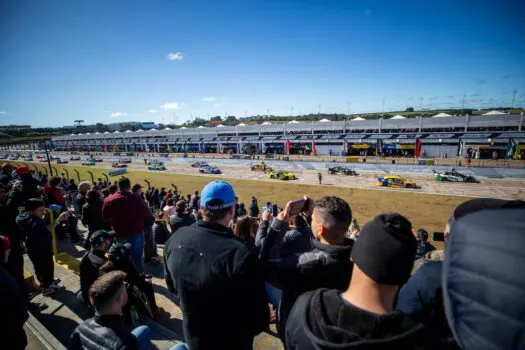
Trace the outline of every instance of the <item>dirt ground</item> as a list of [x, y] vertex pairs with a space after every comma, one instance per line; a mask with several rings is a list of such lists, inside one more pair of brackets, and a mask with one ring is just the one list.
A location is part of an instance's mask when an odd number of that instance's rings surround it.
[[[134, 182], [145, 184], [145, 180], [151, 181], [152, 186], [169, 188], [174, 183], [183, 194], [192, 193], [196, 190], [200, 191], [210, 180], [223, 179], [232, 183], [241, 202], [248, 204], [252, 196], [257, 197], [260, 207], [267, 201], [283, 206], [290, 200], [298, 199], [305, 195], [315, 198], [330, 195], [340, 196], [350, 204], [354, 217], [362, 225], [380, 213], [395, 211], [404, 215], [418, 228], [425, 228], [431, 233], [435, 231], [442, 231], [449, 216], [455, 207], [470, 197], [486, 197], [516, 199], [525, 199], [525, 180], [502, 180], [482, 179], [482, 183], [475, 184], [459, 183], [437, 183], [430, 176], [420, 175], [411, 176], [410, 179], [417, 182], [419, 189], [401, 189], [379, 188], [375, 187], [375, 178], [381, 174], [363, 173], [356, 177], [351, 176], [323, 174], [323, 184], [318, 186], [317, 171], [309, 170], [301, 170], [294, 172], [299, 179], [292, 181], [271, 180], [262, 172], [251, 171], [248, 167], [234, 166], [221, 166], [222, 175], [202, 175], [188, 164], [175, 164], [167, 163], [168, 170], [164, 172], [146, 171], [144, 164], [136, 162], [129, 164], [127, 176]], [[86, 171], [91, 171], [95, 179], [99, 177], [111, 167], [110, 162], [102, 162], [93, 167], [84, 167], [71, 163], [66, 166], [52, 165], [60, 172], [68, 168], [70, 177], [77, 177], [72, 169], [78, 169], [82, 181], [91, 178]]]

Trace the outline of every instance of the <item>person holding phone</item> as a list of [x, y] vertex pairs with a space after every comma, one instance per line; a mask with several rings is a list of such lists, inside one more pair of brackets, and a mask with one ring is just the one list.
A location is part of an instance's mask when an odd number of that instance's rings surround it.
[[[352, 212], [348, 203], [339, 197], [329, 196], [323, 197], [317, 201], [305, 196], [302, 200], [288, 202], [285, 208], [276, 218], [268, 229], [268, 233], [261, 247], [260, 259], [265, 263], [268, 271], [277, 275], [277, 282], [283, 289], [278, 318], [278, 330], [282, 340], [284, 340], [284, 326], [293, 305], [298, 296], [304, 292], [320, 288], [328, 288], [344, 290], [348, 285], [353, 265], [350, 259], [353, 244], [352, 240], [344, 238], [352, 219]], [[312, 250], [299, 254], [294, 254], [284, 258], [276, 254], [276, 247], [281, 248], [288, 226], [289, 217], [300, 213], [311, 220], [312, 243]]]

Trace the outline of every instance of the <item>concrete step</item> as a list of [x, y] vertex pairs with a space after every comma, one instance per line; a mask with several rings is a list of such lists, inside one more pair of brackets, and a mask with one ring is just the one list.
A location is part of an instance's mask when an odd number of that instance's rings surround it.
[[[61, 278], [61, 284], [66, 288], [59, 293], [50, 297], [46, 297], [39, 293], [32, 301], [45, 303], [48, 308], [34, 315], [38, 320], [63, 346], [67, 347], [69, 343], [69, 337], [77, 326], [84, 320], [92, 316], [92, 312], [76, 300], [76, 294], [80, 289], [80, 285], [79, 276], [72, 271], [59, 264], [55, 263], [55, 278]], [[153, 320], [145, 318], [141, 319], [141, 324], [145, 324], [150, 327], [152, 334], [152, 345], [157, 349], [168, 349], [182, 340], [181, 336]], [[30, 259], [26, 255], [24, 263], [27, 270], [34, 272]], [[71, 257], [71, 261], [76, 260]]]

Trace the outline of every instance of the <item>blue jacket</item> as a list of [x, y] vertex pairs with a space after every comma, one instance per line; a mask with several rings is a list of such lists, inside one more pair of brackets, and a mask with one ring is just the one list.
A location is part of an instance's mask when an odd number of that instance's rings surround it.
[[442, 278], [443, 294], [446, 316], [455, 338], [462, 349], [525, 349], [525, 207], [514, 209], [506, 209], [486, 210], [467, 215], [457, 220], [452, 227], [449, 238], [446, 243]]

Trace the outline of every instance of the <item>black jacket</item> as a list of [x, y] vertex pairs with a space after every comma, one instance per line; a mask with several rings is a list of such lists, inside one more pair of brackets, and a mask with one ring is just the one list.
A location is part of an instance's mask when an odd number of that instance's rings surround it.
[[304, 253], [313, 250], [312, 240], [314, 239], [310, 227], [305, 226], [303, 227], [289, 229], [284, 236], [281, 248], [280, 254], [283, 258], [291, 255]]
[[52, 237], [44, 220], [38, 217], [30, 216], [25, 212], [21, 212], [16, 219], [17, 224], [24, 234], [26, 238], [26, 247], [29, 253], [35, 254], [44, 253], [52, 253]]
[[89, 289], [92, 285], [94, 281], [100, 276], [99, 269], [102, 264], [107, 261], [107, 259], [104, 252], [99, 250], [93, 250], [93, 249], [86, 254], [85, 254], [81, 261], [80, 266], [80, 280], [81, 290], [84, 300], [85, 304], [90, 304], [89, 297]]
[[[27, 339], [23, 327], [25, 322], [28, 318], [26, 293], [9, 273], [2, 267], [0, 267], [0, 338], [3, 345], [10, 349], [24, 349], [27, 344]], [[0, 248], [0, 251], [3, 256], [3, 248]]]
[[102, 211], [103, 201], [103, 200], [86, 203], [82, 206], [82, 214], [81, 221], [83, 225], [88, 227], [89, 232], [92, 233], [99, 230], [108, 230], [111, 226], [102, 218]]
[[286, 349], [367, 349], [401, 349], [405, 350], [416, 349], [430, 349], [432, 342], [428, 337], [424, 326], [412, 320], [401, 312], [395, 311], [385, 315], [379, 315], [356, 307], [342, 299], [338, 290], [331, 290], [321, 289], [301, 295], [294, 306], [286, 325]]
[[259, 213], [259, 209], [258, 204], [257, 202], [252, 202], [249, 206], [248, 208], [249, 212], [249, 216], [254, 217], [258, 217]]
[[179, 214], [181, 213], [175, 213], [169, 217], [169, 222], [172, 234], [180, 228], [185, 226], [189, 226], [195, 223], [194, 217], [187, 213]]
[[178, 296], [183, 315], [183, 328], [186, 341], [191, 349], [216, 349], [220, 346], [235, 349], [252, 349], [253, 337], [268, 327], [269, 317], [266, 295], [256, 256], [252, 254], [244, 243], [234, 237], [230, 229], [214, 223], [200, 221], [190, 226], [181, 228], [167, 240], [164, 252], [167, 285], [170, 290]]
[[137, 340], [134, 335], [127, 331], [122, 327], [120, 315], [97, 315], [85, 321], [76, 328], [70, 338], [69, 349], [74, 350], [130, 350], [139, 349]]

